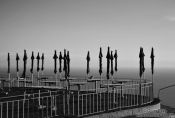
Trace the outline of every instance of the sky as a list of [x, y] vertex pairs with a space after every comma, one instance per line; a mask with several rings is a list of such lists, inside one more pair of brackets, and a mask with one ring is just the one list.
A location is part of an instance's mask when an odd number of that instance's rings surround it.
[[105, 66], [106, 60], [107, 47], [110, 46], [112, 51], [117, 50], [118, 52], [118, 63], [119, 67], [135, 68], [139, 68], [139, 54], [140, 46], [143, 47], [145, 55], [145, 66], [150, 69], [150, 58], [151, 48], [154, 47], [155, 51], [155, 68], [175, 68], [175, 8], [175, 0], [0, 0], [0, 67], [7, 67], [7, 53], [9, 52], [11, 56], [12, 66], [15, 67], [15, 59], [16, 53], [19, 53], [20, 59], [21, 57], [20, 63], [22, 67], [23, 50], [26, 49], [28, 56], [28, 66], [30, 66], [30, 60], [31, 52], [34, 51], [35, 55], [39, 52], [45, 54], [46, 59], [45, 63], [46, 67], [53, 67], [53, 58], [54, 50], [57, 50], [57, 53], [66, 49], [70, 51], [71, 63], [71, 67], [80, 68], [86, 68], [86, 56], [89, 49], [91, 58], [90, 64], [92, 68], [98, 68], [98, 58], [99, 48], [102, 47], [104, 67]]

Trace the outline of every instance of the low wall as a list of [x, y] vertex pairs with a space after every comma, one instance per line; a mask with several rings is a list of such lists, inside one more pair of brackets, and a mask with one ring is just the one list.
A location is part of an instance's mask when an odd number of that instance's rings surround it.
[[156, 103], [146, 106], [137, 108], [128, 109], [114, 112], [100, 114], [86, 117], [84, 118], [116, 118], [123, 117], [127, 116], [138, 115], [152, 111], [160, 109], [160, 102], [156, 102]]

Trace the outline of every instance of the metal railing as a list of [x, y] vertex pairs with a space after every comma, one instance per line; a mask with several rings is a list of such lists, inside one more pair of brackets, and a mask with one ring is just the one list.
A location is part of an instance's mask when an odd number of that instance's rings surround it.
[[[102, 113], [108, 111], [117, 110], [121, 110], [124, 108], [129, 108], [141, 105], [144, 105], [152, 102], [153, 98], [152, 93], [152, 83], [150, 82], [142, 82], [141, 87], [141, 97], [139, 94], [139, 83], [135, 82], [132, 82], [132, 83], [121, 86], [112, 87], [108, 92], [105, 88], [100, 88], [99, 87], [97, 91], [90, 91], [86, 90], [80, 91], [70, 90], [72, 91], [62, 90], [47, 91], [41, 92], [39, 89], [37, 93], [28, 94], [24, 93], [24, 95], [15, 96], [7, 97], [1, 97], [0, 100], [0, 118], [49, 118], [57, 116], [72, 116], [81, 117], [98, 113]], [[141, 99], [141, 103], [139, 103], [139, 99]]]

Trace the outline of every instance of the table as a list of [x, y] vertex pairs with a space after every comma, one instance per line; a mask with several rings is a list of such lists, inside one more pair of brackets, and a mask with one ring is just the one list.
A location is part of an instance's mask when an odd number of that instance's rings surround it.
[[91, 82], [95, 82], [95, 87], [97, 93], [97, 81], [101, 81], [101, 79], [95, 78], [91, 79], [89, 79], [86, 81]]
[[80, 91], [81, 87], [81, 86], [86, 84], [86, 82], [71, 82], [70, 85], [72, 86], [76, 85], [74, 86], [78, 86], [78, 91]]
[[49, 84], [49, 86], [54, 85], [58, 82], [54, 81], [50, 81], [46, 80], [48, 81], [40, 81], [41, 83], [45, 83], [45, 85]]

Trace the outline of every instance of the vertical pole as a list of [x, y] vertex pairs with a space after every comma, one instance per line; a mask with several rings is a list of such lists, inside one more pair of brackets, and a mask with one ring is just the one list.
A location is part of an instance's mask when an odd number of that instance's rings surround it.
[[8, 73], [9, 83], [8, 81], [9, 85], [9, 92], [10, 90], [11, 84], [10, 77], [10, 73]]
[[14, 100], [12, 103], [12, 118], [14, 118]]
[[63, 98], [63, 113], [65, 116], [65, 93], [64, 91]]
[[8, 101], [6, 105], [7, 111], [7, 118], [8, 118]]
[[19, 109], [20, 111], [19, 104], [19, 99], [18, 102], [18, 118], [19, 118]]
[[74, 98], [74, 93], [73, 96], [73, 117], [75, 113], [74, 108], [74, 101], [75, 103]]
[[97, 94], [97, 81], [95, 81], [95, 86], [96, 92]]
[[39, 77], [39, 72], [37, 72], [37, 78], [38, 86], [40, 85], [39, 82], [40, 84], [39, 80], [40, 82]]
[[17, 71], [17, 87], [19, 87], [19, 73]]
[[79, 90], [78, 92], [78, 117], [79, 115]]
[[32, 72], [31, 74], [32, 84], [30, 85], [34, 86], [33, 74]]
[[152, 90], [152, 95], [151, 98], [152, 96], [151, 100], [153, 101], [154, 97], [154, 85], [153, 74], [152, 75], [152, 88], [151, 86]]
[[56, 72], [55, 75], [56, 87], [58, 86], [57, 74]]
[[3, 107], [3, 103], [1, 101], [1, 118], [2, 118], [3, 114], [2, 116], [3, 113], [3, 109], [2, 111]]

